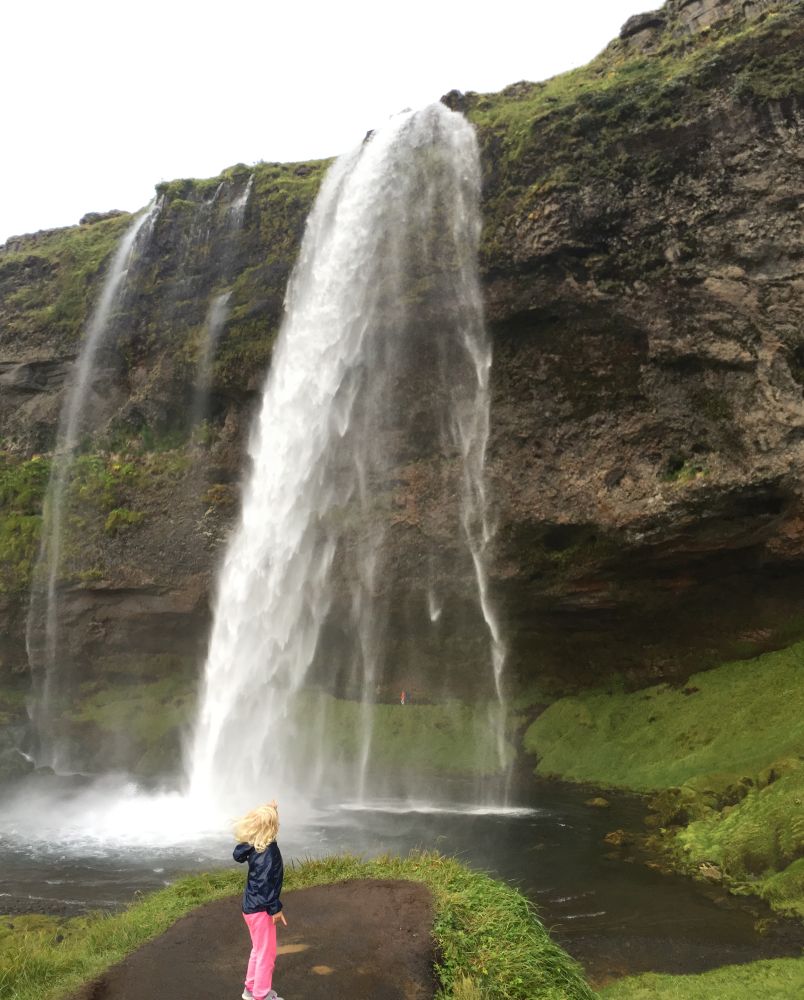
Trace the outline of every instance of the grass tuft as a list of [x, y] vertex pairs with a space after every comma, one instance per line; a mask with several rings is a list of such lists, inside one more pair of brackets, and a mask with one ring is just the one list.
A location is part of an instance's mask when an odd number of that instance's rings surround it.
[[[514, 889], [434, 852], [415, 852], [404, 858], [385, 856], [368, 861], [344, 854], [287, 866], [286, 890], [356, 879], [408, 879], [426, 884], [433, 894], [435, 910], [434, 934], [437, 954], [436, 974], [439, 987], [436, 1000], [595, 1000], [576, 962], [552, 941], [527, 900]], [[222, 871], [182, 879], [164, 890], [148, 895], [121, 913], [74, 918], [55, 927], [52, 922], [34, 923], [22, 934], [0, 937], [0, 994], [9, 1000], [57, 1000], [159, 934], [195, 906], [242, 891], [243, 875], [238, 871]]]
[[673, 975], [645, 974], [620, 980], [601, 991], [601, 1000], [721, 1000], [787, 1000], [804, 995], [804, 959], [775, 959], [725, 967], [698, 975]]

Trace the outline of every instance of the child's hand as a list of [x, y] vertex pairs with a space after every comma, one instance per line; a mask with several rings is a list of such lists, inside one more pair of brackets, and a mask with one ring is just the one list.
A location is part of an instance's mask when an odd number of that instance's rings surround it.
[[277, 912], [279, 913], [274, 914], [272, 918], [275, 926], [280, 922], [285, 926], [287, 926], [287, 922], [282, 911]]

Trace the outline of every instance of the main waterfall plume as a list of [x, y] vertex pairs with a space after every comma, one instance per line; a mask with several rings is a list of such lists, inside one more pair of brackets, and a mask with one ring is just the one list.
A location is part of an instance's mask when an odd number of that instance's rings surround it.
[[442, 744], [453, 768], [481, 780], [506, 772], [502, 675], [505, 652], [487, 581], [488, 518], [484, 466], [489, 429], [490, 347], [485, 329], [477, 271], [480, 175], [474, 130], [462, 117], [438, 103], [416, 113], [402, 113], [331, 167], [310, 216], [250, 448], [252, 464], [239, 523], [221, 567], [199, 713], [188, 757], [190, 796], [237, 809], [260, 795], [293, 793], [307, 797], [432, 794], [425, 753], [416, 745], [402, 767], [389, 765], [388, 735], [417, 720]]

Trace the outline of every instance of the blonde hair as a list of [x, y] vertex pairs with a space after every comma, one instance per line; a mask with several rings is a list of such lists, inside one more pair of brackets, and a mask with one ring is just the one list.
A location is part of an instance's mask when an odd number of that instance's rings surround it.
[[234, 832], [238, 840], [252, 844], [257, 852], [262, 852], [276, 839], [279, 828], [279, 821], [276, 803], [272, 802], [258, 806], [242, 817], [234, 825]]

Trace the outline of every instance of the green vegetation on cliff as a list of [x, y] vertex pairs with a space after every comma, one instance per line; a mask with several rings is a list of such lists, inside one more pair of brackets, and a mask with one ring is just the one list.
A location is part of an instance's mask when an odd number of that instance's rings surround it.
[[176, 773], [181, 759], [181, 741], [191, 719], [195, 703], [197, 680], [197, 665], [194, 657], [181, 657], [175, 654], [135, 653], [95, 658], [93, 665], [94, 676], [82, 682], [71, 705], [67, 706], [57, 725], [62, 735], [73, 743], [90, 769], [128, 767], [135, 774], [148, 777]]
[[10, 343], [16, 340], [29, 346], [45, 340], [57, 340], [74, 350], [100, 275], [131, 219], [130, 214], [123, 213], [93, 223], [40, 233], [20, 238], [0, 253], [0, 324], [3, 328], [2, 340]]
[[751, 24], [737, 18], [691, 36], [666, 32], [652, 51], [645, 52], [617, 39], [587, 65], [539, 83], [519, 82], [496, 94], [467, 94], [464, 98], [468, 117], [477, 125], [495, 192], [488, 207], [484, 253], [497, 262], [506, 256], [506, 220], [527, 218], [551, 192], [597, 181], [614, 183], [621, 187], [649, 181], [668, 183], [678, 170], [686, 151], [683, 143], [673, 143], [672, 135], [698, 124], [702, 117], [727, 110], [730, 103], [760, 105], [787, 97], [804, 95], [804, 71], [798, 52], [804, 41], [804, 29], [798, 4], [792, 3]]
[[681, 869], [707, 877], [724, 878], [734, 891], [759, 893], [779, 912], [804, 914], [804, 809], [804, 642], [748, 661], [736, 661], [691, 677], [683, 689], [663, 685], [628, 693], [621, 691], [593, 692], [556, 701], [531, 725], [525, 736], [525, 748], [538, 755], [538, 773], [655, 793], [651, 802], [661, 841]]
[[[551, 939], [535, 915], [532, 905], [516, 890], [435, 853], [415, 853], [406, 858], [381, 857], [367, 862], [351, 856], [337, 856], [286, 867], [285, 891], [353, 879], [408, 879], [426, 884], [433, 894], [435, 913], [433, 932], [437, 948], [436, 974], [439, 985], [438, 1000], [481, 996], [486, 1000], [594, 1000], [594, 994], [585, 983], [579, 966]], [[188, 878], [149, 896], [117, 915], [83, 917], [54, 926], [52, 921], [21, 921], [29, 928], [27, 933], [0, 936], [0, 985], [9, 1000], [58, 1000], [165, 930], [188, 911], [209, 901], [241, 892], [243, 872], [232, 870]]]
[[259, 379], [267, 369], [281, 318], [287, 281], [300, 246], [305, 223], [330, 160], [296, 164], [259, 164], [254, 170], [253, 200], [258, 209], [251, 219], [247, 217], [244, 238], [259, 247], [258, 262], [244, 268], [233, 283], [231, 314], [226, 326], [226, 333], [215, 359], [213, 376], [215, 384], [221, 389], [229, 391], [244, 385], [244, 380]]
[[41, 527], [41, 510], [49, 476], [50, 462], [39, 455], [27, 460], [5, 452], [0, 452], [0, 593], [24, 591], [28, 588], [38, 545]]

